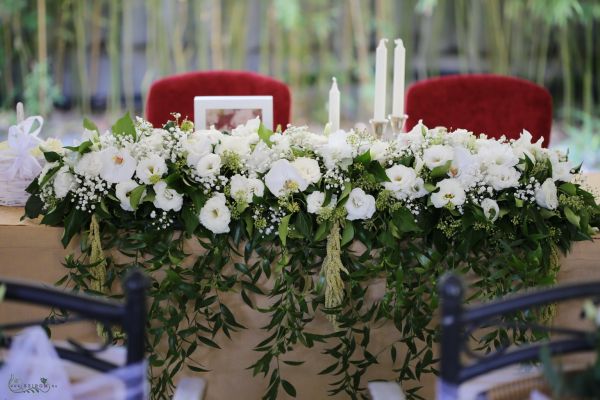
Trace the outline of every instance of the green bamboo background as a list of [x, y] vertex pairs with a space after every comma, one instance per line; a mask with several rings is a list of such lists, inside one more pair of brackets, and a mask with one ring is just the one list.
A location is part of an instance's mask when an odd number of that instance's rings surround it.
[[[347, 121], [366, 120], [372, 110], [374, 48], [378, 37], [403, 38], [407, 49], [407, 78], [409, 82], [435, 75], [460, 72], [491, 72], [523, 77], [548, 87], [554, 96], [557, 117], [570, 127], [599, 128], [600, 91], [600, 0], [191, 0], [0, 0], [0, 104], [3, 109], [12, 109], [16, 100], [25, 100], [28, 111], [51, 114], [55, 104], [71, 106], [85, 114], [93, 107], [98, 112], [118, 113], [126, 109], [140, 114], [149, 85], [157, 78], [184, 71], [215, 69], [249, 69], [281, 79], [290, 85], [294, 96], [293, 119], [295, 123], [324, 123], [326, 118], [326, 99], [332, 76], [337, 76], [343, 95], [343, 116]], [[391, 70], [393, 51], [390, 45], [388, 56]]]

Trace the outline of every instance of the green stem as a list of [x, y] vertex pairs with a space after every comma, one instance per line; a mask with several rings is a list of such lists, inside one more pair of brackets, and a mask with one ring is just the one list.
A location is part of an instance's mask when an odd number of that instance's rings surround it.
[[586, 129], [591, 129], [591, 118], [594, 106], [593, 101], [593, 64], [594, 60], [593, 45], [593, 21], [587, 21], [584, 27], [585, 31], [585, 60], [583, 82], [583, 89], [582, 87], [583, 96], [584, 124]]
[[536, 82], [540, 85], [544, 85], [545, 81], [546, 69], [548, 57], [548, 51], [550, 39], [550, 24], [542, 20], [541, 22], [542, 26], [542, 31], [538, 57], [538, 66], [536, 76]]
[[564, 113], [564, 120], [567, 125], [572, 122], [573, 96], [572, 68], [569, 47], [569, 39], [568, 26], [566, 23], [560, 27], [559, 32], [560, 54], [562, 66], [564, 99], [563, 98]]

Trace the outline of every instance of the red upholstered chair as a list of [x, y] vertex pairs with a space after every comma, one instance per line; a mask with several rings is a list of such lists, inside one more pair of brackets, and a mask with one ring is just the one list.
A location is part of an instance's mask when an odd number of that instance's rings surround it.
[[160, 126], [170, 119], [172, 119], [171, 112], [179, 112], [182, 116], [194, 120], [194, 96], [248, 96], [269, 95], [273, 96], [273, 117], [274, 127], [280, 124], [284, 130], [290, 120], [291, 98], [288, 86], [281, 82], [269, 77], [250, 72], [240, 71], [207, 71], [203, 72], [191, 72], [167, 77], [154, 82], [149, 91], [146, 106], [146, 118], [155, 126]]
[[421, 118], [427, 127], [444, 126], [450, 128], [464, 128], [477, 134], [484, 133], [491, 137], [497, 138], [504, 134], [509, 138], [518, 138], [521, 131], [525, 129], [531, 133], [535, 142], [540, 136], [544, 138], [543, 145], [547, 147], [549, 143], [552, 118], [552, 98], [547, 90], [528, 81], [511, 77], [492, 75], [455, 75], [419, 81], [410, 87], [406, 96], [407, 130], [410, 130]]

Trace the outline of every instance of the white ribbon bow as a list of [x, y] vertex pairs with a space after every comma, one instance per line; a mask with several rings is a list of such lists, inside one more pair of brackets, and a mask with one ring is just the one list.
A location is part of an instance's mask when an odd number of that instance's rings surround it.
[[31, 116], [9, 128], [8, 137], [8, 144], [13, 153], [15, 158], [6, 172], [9, 179], [32, 179], [39, 174], [42, 168], [36, 157], [31, 154], [31, 150], [37, 146], [42, 142], [38, 137], [43, 124], [43, 118], [40, 116]]

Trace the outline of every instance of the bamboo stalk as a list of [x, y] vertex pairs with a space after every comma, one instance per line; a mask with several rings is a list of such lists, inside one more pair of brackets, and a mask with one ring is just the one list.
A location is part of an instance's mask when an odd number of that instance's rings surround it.
[[460, 69], [462, 73], [467, 73], [469, 69], [469, 65], [467, 57], [467, 49], [464, 47], [467, 42], [467, 35], [466, 28], [467, 22], [465, 16], [466, 8], [465, 4], [465, 0], [455, 0], [454, 7], [456, 30], [457, 49], [459, 60]]
[[87, 68], [87, 58], [86, 56], [87, 40], [85, 25], [86, 27], [85, 3], [76, 0], [75, 5], [75, 17], [76, 49], [77, 69], [79, 80], [80, 103], [84, 114], [89, 113], [89, 92]]
[[110, 62], [111, 79], [110, 88], [110, 92], [108, 100], [108, 107], [111, 112], [115, 113], [119, 111], [121, 107], [120, 99], [121, 95], [120, 66], [119, 40], [120, 36], [119, 28], [120, 24], [120, 5], [118, 0], [112, 0], [109, 4], [109, 26], [108, 49], [107, 49]]
[[122, 39], [121, 44], [122, 50], [121, 59], [122, 57], [123, 91], [125, 98], [126, 109], [131, 112], [134, 112], [134, 93], [133, 68], [133, 54], [134, 50], [133, 41], [133, 16], [133, 3], [130, 1], [125, 1], [121, 3], [123, 7], [122, 10]]
[[195, 25], [194, 24], [196, 47], [196, 68], [202, 70], [208, 69], [209, 65], [208, 60], [208, 36], [206, 30], [208, 15], [206, 8], [206, 4], [205, 0], [196, 0], [194, 3]]
[[247, 40], [245, 19], [248, 14], [247, 5], [247, 1], [231, 3], [231, 15], [229, 29], [229, 42], [226, 48], [229, 48], [228, 61], [229, 67], [233, 69], [241, 69], [245, 66]]
[[545, 81], [546, 70], [548, 57], [548, 51], [550, 40], [551, 32], [551, 28], [550, 24], [545, 21], [542, 21], [542, 30], [540, 46], [538, 58], [539, 61], [536, 76], [536, 82], [540, 85], [544, 85]]
[[11, 102], [14, 95], [13, 67], [13, 56], [12, 33], [10, 28], [10, 24], [6, 23], [6, 21], [3, 21], [3, 29], [4, 51], [4, 58], [3, 62], [4, 76], [6, 95], [5, 101], [12, 106]]
[[54, 58], [55, 62], [54, 67], [54, 79], [61, 89], [64, 85], [64, 66], [66, 47], [66, 42], [64, 34], [67, 25], [69, 21], [70, 11], [71, 9], [70, 0], [63, 0], [61, 4], [60, 11], [58, 14], [57, 33], [56, 55]]
[[40, 111], [45, 112], [43, 108], [46, 102], [47, 90], [46, 84], [47, 80], [47, 40], [46, 17], [46, 0], [37, 0], [37, 13], [38, 53], [38, 62], [42, 77], [39, 82], [38, 95], [38, 100], [40, 107]]
[[103, 1], [97, 0], [93, 3], [92, 16], [91, 47], [90, 58], [90, 77], [89, 81], [93, 94], [97, 90], [100, 56], [101, 35], [102, 21], [102, 9]]
[[218, 0], [211, 0], [211, 44], [212, 68], [219, 70], [223, 69], [223, 60], [222, 29], [222, 15], [221, 2]]
[[474, 0], [469, 7], [470, 11], [468, 20], [469, 29], [468, 38], [468, 47], [470, 70], [473, 72], [481, 72], [480, 47], [481, 39], [483, 35], [481, 33], [481, 20], [482, 22], [481, 13], [482, 13], [481, 9], [482, 5], [480, 1]]
[[564, 113], [564, 120], [567, 125], [571, 124], [572, 120], [573, 98], [573, 93], [572, 70], [569, 40], [568, 23], [565, 23], [559, 27], [559, 40], [560, 46], [559, 50], [562, 64], [563, 84], [563, 89], [564, 97], [563, 101]]
[[584, 23], [585, 62], [584, 67], [584, 71], [582, 83], [583, 103], [583, 109], [585, 116], [584, 125], [587, 129], [591, 129], [591, 119], [594, 107], [593, 90], [593, 71], [594, 53], [593, 44], [594, 40], [593, 33], [593, 20], [589, 20]]
[[370, 82], [370, 64], [368, 52], [367, 38], [359, 0], [350, 0], [349, 7], [353, 30], [354, 40], [358, 58], [358, 68], [359, 90], [358, 103], [360, 109], [366, 101], [365, 92], [370, 93], [372, 90], [372, 82]]
[[183, 32], [185, 31], [187, 23], [188, 6], [188, 2], [176, 2], [176, 13], [177, 23], [172, 24], [173, 30], [173, 34], [171, 35], [172, 41], [171, 43], [173, 51], [173, 57], [175, 64], [175, 68], [176, 72], [182, 72], [186, 70], [187, 66], [187, 62], [184, 47]]
[[260, 25], [261, 32], [260, 47], [259, 51], [260, 57], [260, 64], [259, 71], [265, 74], [269, 74], [270, 66], [270, 35], [269, 37], [271, 18], [272, 10], [271, 3], [264, 1], [266, 2], [260, 2], [261, 5], [267, 3], [266, 9], [263, 9], [261, 15], [265, 15], [266, 21], [267, 22]]

